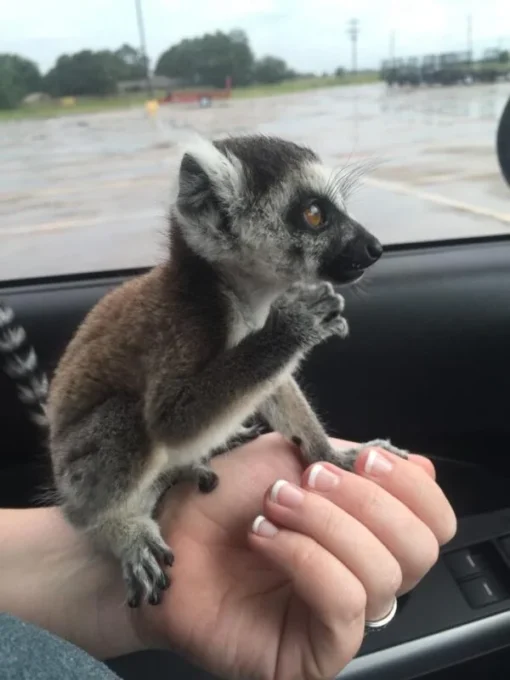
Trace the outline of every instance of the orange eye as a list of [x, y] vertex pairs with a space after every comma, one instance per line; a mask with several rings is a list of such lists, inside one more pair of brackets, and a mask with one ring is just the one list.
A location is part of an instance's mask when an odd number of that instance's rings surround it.
[[321, 210], [317, 204], [313, 203], [305, 209], [303, 214], [306, 222], [310, 227], [314, 228], [318, 228], [324, 225], [324, 219], [323, 214]]

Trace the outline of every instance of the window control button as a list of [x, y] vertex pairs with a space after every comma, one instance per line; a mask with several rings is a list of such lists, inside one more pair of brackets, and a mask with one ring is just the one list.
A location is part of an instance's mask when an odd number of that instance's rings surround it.
[[487, 563], [481, 554], [466, 549], [454, 552], [445, 556], [445, 561], [455, 578], [459, 580], [464, 578], [481, 574], [487, 567]]
[[464, 582], [460, 584], [461, 589], [469, 604], [474, 608], [480, 608], [503, 600], [505, 596], [498, 584], [491, 576], [483, 576]]

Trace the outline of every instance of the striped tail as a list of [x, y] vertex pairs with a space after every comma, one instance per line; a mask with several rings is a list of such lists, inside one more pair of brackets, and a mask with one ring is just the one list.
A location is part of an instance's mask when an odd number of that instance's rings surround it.
[[49, 388], [47, 376], [39, 368], [37, 356], [33, 348], [29, 345], [25, 330], [15, 322], [15, 316], [13, 310], [8, 306], [0, 301], [0, 364], [5, 372], [16, 384], [20, 400], [28, 407], [30, 419], [39, 426], [46, 427], [48, 423], [45, 412], [45, 406]]

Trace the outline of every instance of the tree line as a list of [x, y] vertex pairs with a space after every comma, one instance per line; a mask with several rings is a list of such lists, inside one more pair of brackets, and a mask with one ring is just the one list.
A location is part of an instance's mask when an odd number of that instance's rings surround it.
[[[148, 66], [141, 51], [125, 43], [119, 49], [95, 51], [87, 50], [59, 56], [55, 65], [43, 75], [35, 62], [15, 54], [0, 54], [0, 109], [16, 108], [28, 94], [36, 92], [45, 93], [53, 97], [76, 96], [106, 96], [115, 94], [121, 81], [140, 80], [145, 78]], [[178, 80], [181, 87], [198, 86], [222, 87], [228, 75], [235, 86], [276, 83], [301, 75], [289, 68], [283, 59], [273, 56], [266, 56], [257, 60], [250, 45], [248, 37], [243, 30], [234, 30], [227, 33], [218, 31], [198, 37], [185, 39], [167, 49], [157, 60], [154, 69], [154, 74]]]

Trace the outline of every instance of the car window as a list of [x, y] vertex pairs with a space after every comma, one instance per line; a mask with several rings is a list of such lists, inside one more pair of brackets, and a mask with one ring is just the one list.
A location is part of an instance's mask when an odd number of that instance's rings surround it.
[[197, 133], [210, 137], [255, 132], [281, 135], [312, 146], [335, 167], [340, 166], [356, 180], [349, 202], [352, 212], [387, 244], [506, 234], [510, 228], [509, 193], [498, 166], [495, 143], [498, 120], [510, 94], [510, 69], [507, 0], [461, 1], [358, 0], [354, 2], [287, 0], [255, 0], [250, 3], [201, 0], [91, 0], [76, 2], [27, 0], [2, 6], [2, 42], [0, 62], [0, 280], [151, 265], [164, 257], [166, 216], [182, 143]]

